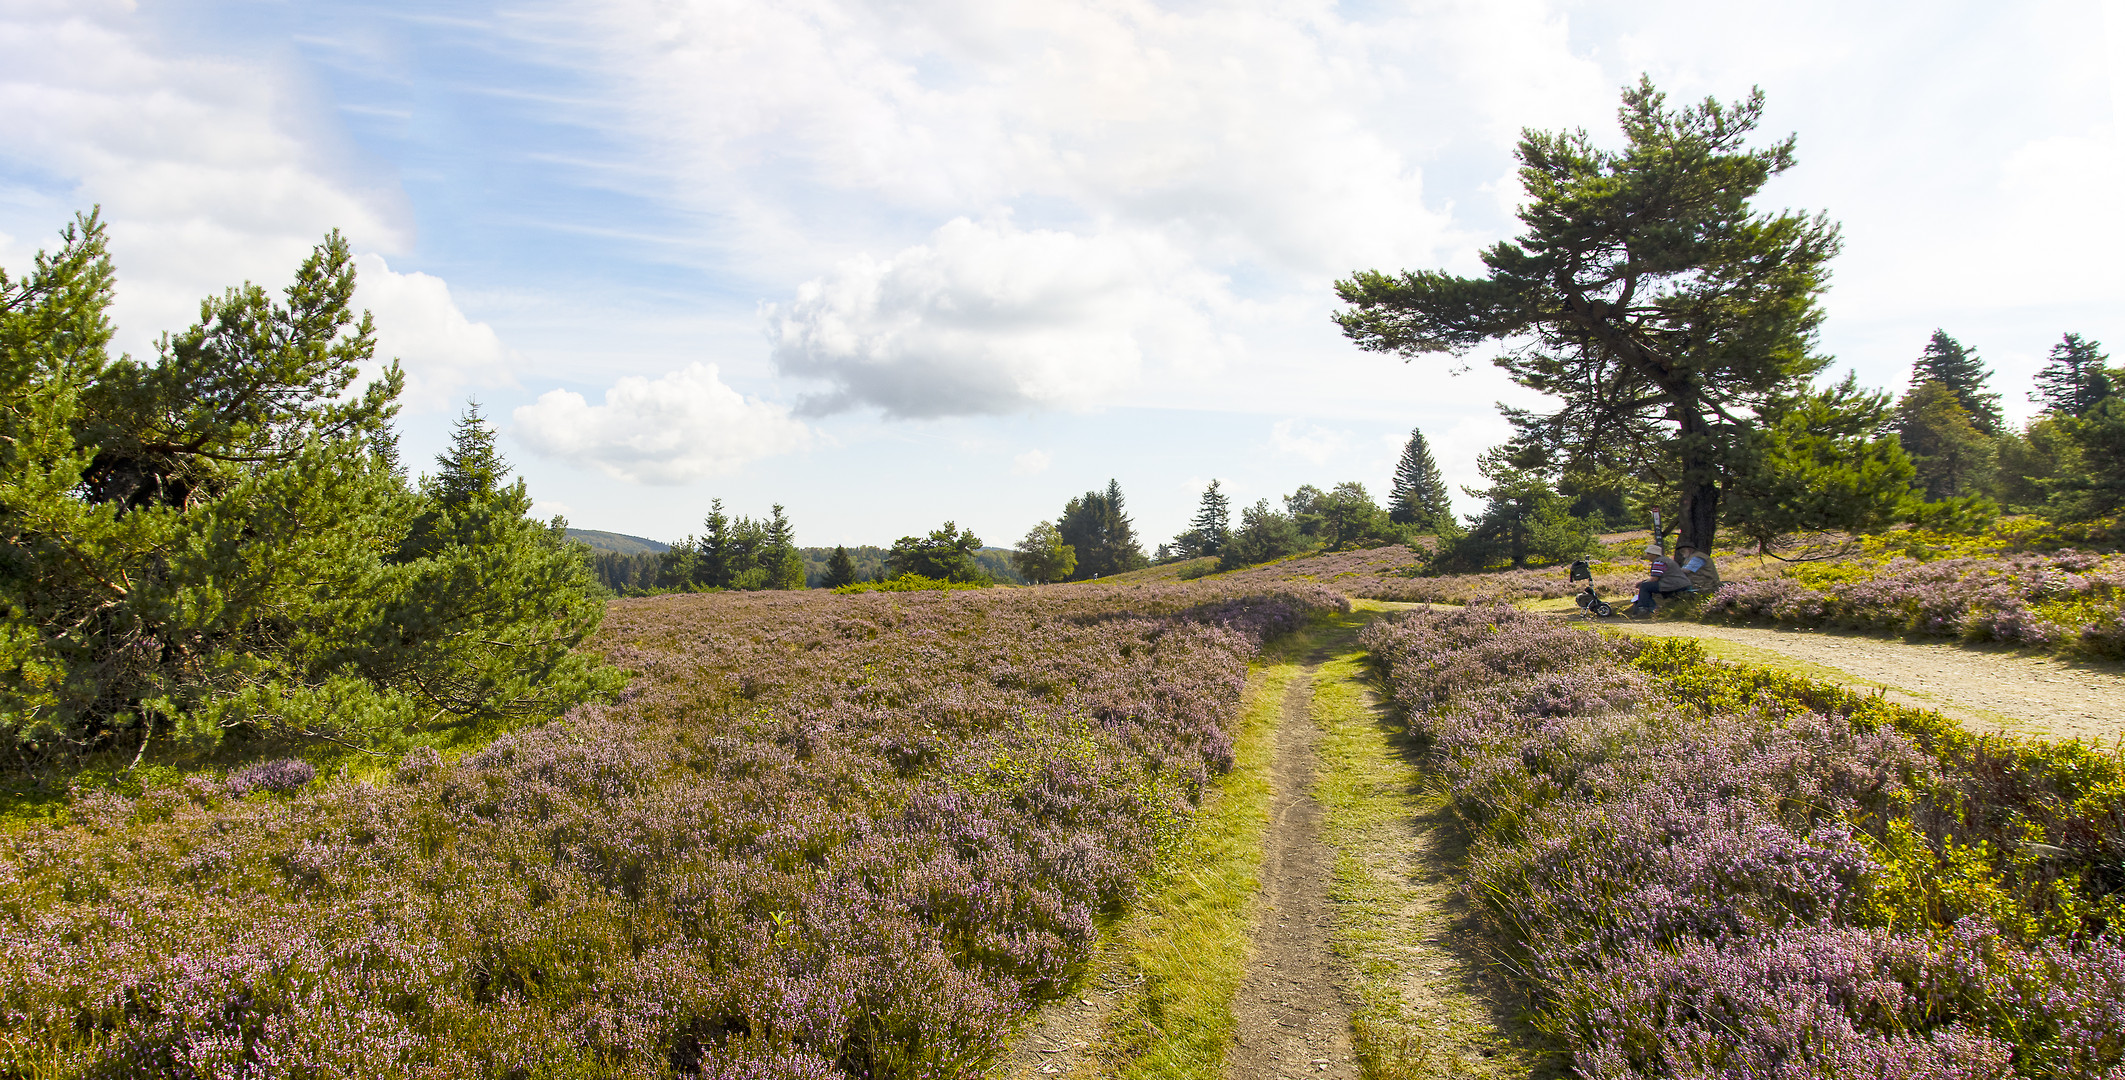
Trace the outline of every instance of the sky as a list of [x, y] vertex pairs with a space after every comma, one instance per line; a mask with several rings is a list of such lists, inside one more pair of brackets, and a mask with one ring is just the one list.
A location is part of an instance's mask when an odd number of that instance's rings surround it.
[[580, 526], [669, 540], [697, 531], [712, 497], [748, 517], [784, 504], [804, 545], [884, 543], [952, 520], [1005, 547], [1077, 494], [1118, 479], [1148, 544], [1184, 530], [1211, 478], [1240, 503], [1354, 479], [1382, 497], [1411, 428], [1424, 431], [1465, 513], [1478, 454], [1508, 434], [1495, 403], [1540, 404], [1476, 354], [1406, 362], [1354, 349], [1331, 322], [1334, 280], [1359, 269], [1481, 271], [1476, 252], [1517, 232], [1513, 147], [1523, 129], [1580, 129], [1614, 147], [1619, 90], [1645, 73], [1677, 100], [1767, 94], [1762, 142], [1797, 134], [1799, 165], [1767, 186], [1757, 205], [1826, 213], [1843, 226], [1820, 348], [1867, 385], [1900, 390], [1931, 332], [1944, 328], [1986, 360], [2010, 417], [2027, 417], [2030, 378], [2065, 331], [2125, 348], [2125, 1], [1982, 3], [1180, 2], [1037, 0], [570, 0], [550, 3], [0, 0], [0, 266], [18, 272], [78, 212], [100, 205], [118, 269], [116, 348], [142, 358], [197, 317], [199, 300], [245, 280], [278, 289], [329, 229], [341, 230], [359, 256], [358, 298], [409, 378], [400, 421], [405, 461], [431, 462], [467, 401], [478, 401], [543, 512]]

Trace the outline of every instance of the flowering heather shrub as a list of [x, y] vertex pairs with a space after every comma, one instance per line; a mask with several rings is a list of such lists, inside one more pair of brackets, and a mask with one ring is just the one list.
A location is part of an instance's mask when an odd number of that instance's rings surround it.
[[1184, 819], [1206, 779], [1232, 763], [1228, 725], [1259, 642], [1345, 600], [1319, 586], [1244, 588], [1208, 584], [841, 596], [782, 593], [689, 595], [616, 601], [596, 644], [638, 679], [626, 698], [511, 734], [454, 764], [427, 750], [408, 755], [389, 781], [316, 783], [278, 799], [233, 798], [236, 786], [197, 779], [130, 798], [84, 794], [64, 822], [22, 827], [0, 841], [0, 1074], [46, 1076], [268, 1076], [957, 1077], [977, 1075], [1027, 1004], [1057, 989]]
[[1798, 568], [1789, 576], [1727, 583], [1703, 605], [1703, 618], [1851, 627], [1877, 632], [1922, 634], [2125, 657], [2125, 556], [2102, 556], [2066, 548], [2052, 553], [2016, 552], [1921, 560], [1905, 556]]
[[1707, 662], [1697, 642], [1606, 638], [1503, 606], [1417, 613], [1369, 627], [1364, 640], [1430, 756], [1433, 778], [1474, 837], [1464, 885], [1487, 913], [1506, 961], [1539, 993], [1547, 1022], [1587, 1077], [2125, 1077], [2125, 906], [2125, 765], [2116, 754], [2074, 744], [1973, 737], [1943, 718], [1780, 673]]
[[226, 782], [228, 792], [232, 797], [241, 798], [253, 791], [290, 792], [309, 784], [315, 778], [315, 768], [307, 762], [299, 759], [284, 759], [255, 764], [238, 770], [230, 775]]

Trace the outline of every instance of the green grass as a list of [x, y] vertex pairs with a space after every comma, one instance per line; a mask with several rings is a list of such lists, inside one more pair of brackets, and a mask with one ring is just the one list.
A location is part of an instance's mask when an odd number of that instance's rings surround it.
[[1271, 790], [1269, 777], [1275, 732], [1286, 690], [1303, 672], [1303, 657], [1312, 645], [1312, 633], [1301, 633], [1277, 645], [1251, 673], [1235, 746], [1236, 768], [1218, 781], [1163, 875], [1137, 909], [1116, 928], [1106, 965], [1134, 974], [1135, 986], [1122, 994], [1108, 1020], [1106, 1061], [1113, 1076], [1129, 1078], [1223, 1078], [1225, 1052], [1236, 1034], [1232, 1004], [1244, 973], [1251, 926], [1249, 905], [1257, 892]]
[[1354, 1050], [1366, 1080], [1426, 1080], [1437, 1077], [1546, 1075], [1558, 1062], [1526, 1047], [1535, 1039], [1519, 1016], [1525, 1006], [1489, 971], [1469, 915], [1459, 901], [1449, 870], [1462, 856], [1465, 839], [1438, 802], [1429, 795], [1404, 731], [1376, 703], [1366, 658], [1351, 639], [1370, 613], [1361, 611], [1327, 644], [1335, 654], [1316, 673], [1312, 715], [1322, 734], [1316, 796], [1326, 809], [1325, 838], [1339, 852], [1332, 893], [1339, 917], [1332, 944], [1349, 964], [1355, 980]]

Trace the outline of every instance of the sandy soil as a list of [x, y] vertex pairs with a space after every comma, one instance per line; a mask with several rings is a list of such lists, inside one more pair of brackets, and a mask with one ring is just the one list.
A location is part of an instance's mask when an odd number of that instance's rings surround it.
[[2077, 661], [1955, 644], [1897, 641], [1838, 632], [1709, 625], [1681, 622], [1634, 622], [1618, 618], [1593, 621], [1631, 633], [1694, 637], [1727, 644], [1726, 655], [1747, 660], [1746, 649], [1797, 660], [1809, 674], [1852, 686], [1883, 690], [1892, 701], [1940, 711], [1981, 732], [2003, 731], [2110, 742], [2125, 735], [2125, 665]]
[[1316, 664], [1290, 686], [1283, 703], [1272, 776], [1271, 821], [1265, 844], [1259, 912], [1247, 973], [1234, 1002], [1238, 1041], [1227, 1056], [1227, 1075], [1235, 1080], [1261, 1080], [1307, 1076], [1358, 1079], [1349, 1032], [1352, 1006], [1343, 988], [1349, 980], [1329, 942], [1336, 916], [1329, 895], [1336, 854], [1321, 838], [1323, 808], [1310, 791], [1315, 776], [1319, 733], [1309, 714]]

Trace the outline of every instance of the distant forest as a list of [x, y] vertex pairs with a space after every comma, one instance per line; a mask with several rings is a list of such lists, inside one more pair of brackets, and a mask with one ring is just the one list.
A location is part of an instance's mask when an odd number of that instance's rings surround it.
[[[642, 595], [666, 588], [660, 582], [671, 545], [623, 534], [591, 530], [569, 529], [568, 537], [593, 548], [596, 577], [607, 589], [618, 595]], [[976, 564], [1001, 583], [1022, 585], [1028, 582], [1012, 561], [1008, 549], [984, 548], [975, 553]], [[845, 549], [856, 567], [858, 582], [884, 579], [889, 548], [865, 545]], [[827, 578], [827, 563], [834, 551], [833, 547], [801, 547], [796, 549], [804, 564], [805, 588], [820, 588]]]

